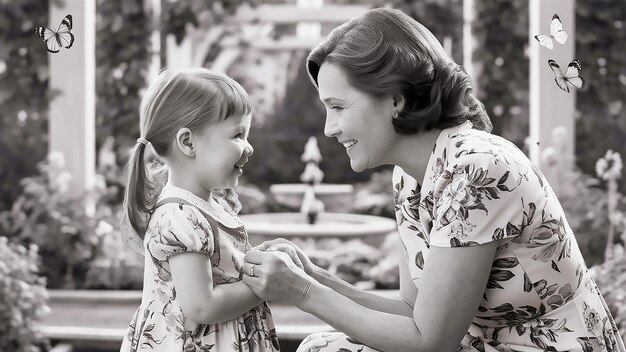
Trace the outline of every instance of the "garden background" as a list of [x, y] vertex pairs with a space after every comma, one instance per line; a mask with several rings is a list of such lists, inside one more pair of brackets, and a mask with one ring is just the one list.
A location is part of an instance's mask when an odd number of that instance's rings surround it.
[[[62, 93], [49, 89], [49, 55], [32, 28], [61, 20], [49, 18], [49, 5], [62, 6], [62, 0], [0, 0], [0, 351], [27, 351], [29, 346], [53, 346], [39, 324], [47, 313], [48, 289], [137, 290], [142, 286], [142, 260], [121, 245], [118, 227], [123, 190], [123, 164], [138, 135], [138, 105], [150, 75], [150, 64], [155, 51], [149, 38], [155, 29], [161, 33], [159, 53], [162, 68], [167, 66], [166, 37], [171, 34], [180, 45], [191, 32], [221, 26], [224, 31], [202, 60], [207, 68], [233, 40], [245, 52], [226, 71], [246, 88], [257, 104], [250, 140], [256, 151], [237, 190], [243, 205], [242, 213], [249, 214], [295, 210], [279, 203], [268, 189], [273, 184], [298, 182], [305, 165], [299, 160], [308, 137], [316, 135], [323, 158], [324, 183], [355, 184], [355, 202], [351, 212], [393, 218], [393, 209], [390, 167], [383, 167], [357, 174], [351, 170], [343, 146], [323, 136], [324, 110], [303, 68], [308, 49], [291, 49], [287, 55], [284, 88], [270, 88], [258, 70], [286, 56], [280, 50], [260, 51], [250, 47], [241, 28], [231, 23], [243, 6], [252, 10], [263, 4], [293, 4], [297, 1], [189, 0], [162, 0], [159, 19], [155, 21], [152, 10], [143, 0], [96, 0], [96, 132], [93, 144], [96, 149], [98, 183], [80, 195], [69, 192], [73, 182], [65, 167], [65, 156], [49, 151], [49, 104]], [[575, 8], [575, 51], [587, 84], [576, 93], [575, 130], [575, 167], [565, 167], [553, 151], [543, 150], [546, 168], [555, 168], [562, 175], [559, 196], [586, 260], [592, 268], [622, 333], [626, 337], [626, 261], [623, 248], [626, 238], [626, 178], [621, 177], [621, 155], [626, 155], [626, 2], [619, 0], [577, 0]], [[472, 60], [480, 69], [474, 78], [477, 94], [489, 112], [494, 125], [494, 133], [506, 137], [524, 150], [528, 150], [529, 110], [529, 1], [502, 1], [474, 0], [473, 36], [476, 43]], [[393, 237], [380, 249], [356, 242], [332, 252], [333, 241], [308, 249], [319, 264], [336, 266], [334, 270], [353, 283], [369, 282], [372, 288], [387, 289], [396, 287]], [[428, 27], [442, 41], [448, 41], [453, 60], [463, 63], [463, 0], [383, 1], [324, 0], [324, 5], [390, 6], [404, 11]], [[297, 30], [292, 24], [275, 24], [271, 36], [275, 38], [291, 35]], [[321, 28], [324, 34], [333, 26]]]

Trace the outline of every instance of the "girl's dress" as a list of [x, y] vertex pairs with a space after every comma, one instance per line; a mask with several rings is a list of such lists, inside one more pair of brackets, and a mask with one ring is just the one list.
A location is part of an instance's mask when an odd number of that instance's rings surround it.
[[[421, 185], [396, 166], [393, 179], [396, 214], [405, 263], [417, 288], [431, 247], [452, 247], [473, 246], [495, 241], [499, 243], [482, 301], [458, 351], [545, 351], [626, 352], [625, 347], [607, 306], [590, 275], [571, 229], [566, 220], [562, 207], [542, 174], [515, 145], [500, 137], [476, 129], [468, 122], [459, 126], [443, 130], [438, 137]], [[341, 333], [324, 333], [307, 337], [297, 351], [360, 351], [374, 351]]]
[[174, 255], [187, 252], [202, 253], [210, 258], [214, 286], [231, 284], [241, 280], [245, 253], [251, 248], [245, 228], [231, 215], [186, 190], [168, 185], [162, 191], [156, 208], [151, 217], [144, 239], [145, 257], [144, 280], [142, 303], [134, 315], [121, 346], [121, 351], [205, 352], [212, 351], [279, 351], [279, 345], [269, 306], [264, 302], [236, 319], [218, 324], [199, 324], [185, 318], [177, 299], [168, 260]]

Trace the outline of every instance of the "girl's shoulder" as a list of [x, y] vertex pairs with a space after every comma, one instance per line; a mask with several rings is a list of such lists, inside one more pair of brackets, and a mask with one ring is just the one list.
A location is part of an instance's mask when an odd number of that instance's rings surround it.
[[150, 221], [148, 230], [146, 233], [148, 250], [152, 256], [160, 260], [166, 260], [172, 255], [184, 252], [197, 252], [204, 253], [208, 255], [213, 252], [214, 242], [214, 229], [205, 216], [201, 213], [199, 209], [192, 205], [173, 202], [160, 205], [156, 208]]

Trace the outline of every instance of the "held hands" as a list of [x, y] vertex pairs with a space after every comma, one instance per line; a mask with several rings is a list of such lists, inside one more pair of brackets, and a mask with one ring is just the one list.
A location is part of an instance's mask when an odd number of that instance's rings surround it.
[[291, 259], [296, 266], [305, 271], [307, 275], [313, 276], [315, 271], [316, 266], [311, 261], [305, 253], [296, 245], [290, 241], [282, 238], [278, 238], [270, 241], [266, 241], [254, 248], [261, 251], [270, 252], [282, 252], [288, 254]]
[[270, 251], [264, 252], [253, 249], [246, 253], [243, 269], [244, 274], [243, 279], [244, 283], [250, 287], [258, 297], [268, 301], [284, 303], [292, 305], [299, 306], [306, 302], [310, 290], [315, 280], [309, 276], [301, 269], [294, 264], [289, 255], [281, 251]]

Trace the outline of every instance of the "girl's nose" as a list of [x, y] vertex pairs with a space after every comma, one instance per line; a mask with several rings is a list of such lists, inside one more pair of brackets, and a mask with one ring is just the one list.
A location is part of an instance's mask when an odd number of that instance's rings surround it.
[[244, 150], [244, 151], [247, 155], [249, 157], [254, 153], [254, 149], [250, 143], [246, 141], [246, 146]]

